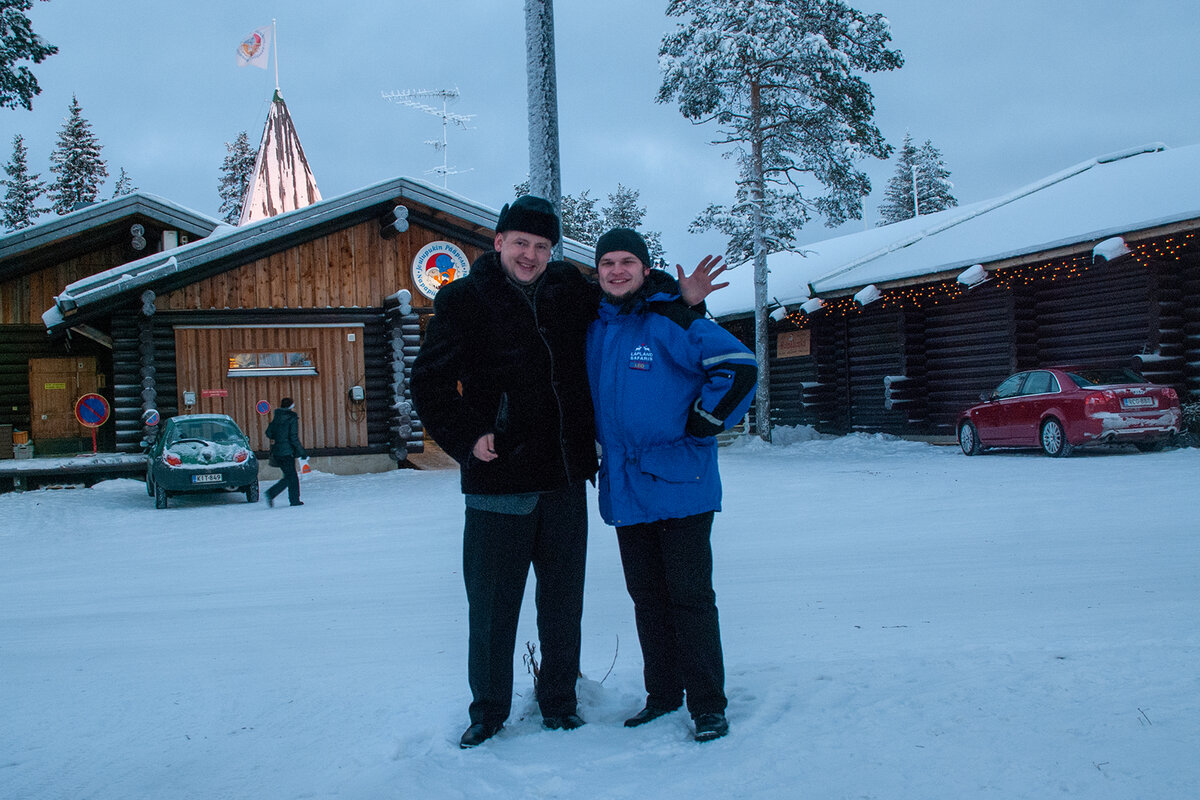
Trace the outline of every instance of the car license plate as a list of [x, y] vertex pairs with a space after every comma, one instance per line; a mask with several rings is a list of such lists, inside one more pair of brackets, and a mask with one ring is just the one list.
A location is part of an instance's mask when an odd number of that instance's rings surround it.
[[197, 474], [192, 477], [192, 482], [197, 484], [204, 483], [221, 483], [224, 479], [223, 475], [218, 473], [211, 473], [207, 474]]
[[1122, 407], [1127, 408], [1139, 408], [1152, 407], [1156, 405], [1156, 401], [1153, 397], [1145, 396], [1129, 397], [1122, 398]]

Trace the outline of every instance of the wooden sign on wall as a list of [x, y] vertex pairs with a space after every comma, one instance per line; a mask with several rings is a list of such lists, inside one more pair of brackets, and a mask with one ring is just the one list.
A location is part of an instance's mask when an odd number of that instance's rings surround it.
[[777, 335], [777, 358], [790, 358], [811, 355], [811, 330], [804, 329], [794, 331], [782, 332]]

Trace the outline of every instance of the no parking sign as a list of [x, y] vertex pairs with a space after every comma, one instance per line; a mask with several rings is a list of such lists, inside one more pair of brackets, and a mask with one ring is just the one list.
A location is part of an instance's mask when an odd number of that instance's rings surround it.
[[269, 402], [265, 400], [261, 400], [256, 403], [256, 411], [261, 415], [265, 415], [269, 412], [271, 407]]
[[79, 398], [75, 405], [74, 412], [79, 423], [92, 429], [93, 454], [96, 454], [96, 434], [95, 429], [101, 425], [108, 419], [110, 412], [110, 407], [107, 400], [101, 395], [93, 393], [88, 393]]

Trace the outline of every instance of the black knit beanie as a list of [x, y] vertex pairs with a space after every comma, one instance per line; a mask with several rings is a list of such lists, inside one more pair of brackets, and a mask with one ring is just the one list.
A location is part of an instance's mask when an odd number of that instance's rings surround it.
[[644, 267], [652, 267], [647, 245], [643, 237], [634, 230], [626, 228], [614, 228], [601, 236], [597, 242], [595, 250], [595, 260], [597, 267], [603, 255], [616, 251], [624, 251], [632, 253], [640, 259]]
[[559, 220], [551, 203], [543, 198], [530, 195], [523, 195], [510, 204], [506, 204], [500, 212], [496, 227], [497, 233], [513, 230], [529, 233], [549, 239], [552, 244], [557, 244], [560, 238], [560, 229]]

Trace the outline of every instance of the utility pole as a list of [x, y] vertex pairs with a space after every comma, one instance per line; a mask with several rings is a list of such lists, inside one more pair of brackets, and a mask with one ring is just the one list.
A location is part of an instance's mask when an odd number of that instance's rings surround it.
[[919, 207], [917, 174], [918, 170], [917, 164], [913, 163], [911, 167], [914, 199], [914, 219], [919, 215]]
[[[528, 91], [528, 103], [530, 193], [548, 199], [561, 219], [561, 181], [552, 0], [525, 0]], [[562, 258], [561, 240], [554, 248], [554, 258]]]

